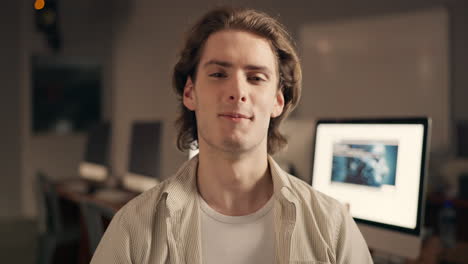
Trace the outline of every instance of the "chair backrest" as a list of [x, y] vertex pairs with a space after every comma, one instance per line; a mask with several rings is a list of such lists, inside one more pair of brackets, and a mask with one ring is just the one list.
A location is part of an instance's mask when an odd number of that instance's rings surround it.
[[86, 224], [88, 237], [90, 254], [93, 255], [104, 233], [105, 229], [104, 225], [103, 220], [111, 220], [115, 213], [114, 211], [109, 208], [104, 207], [92, 202], [88, 201], [83, 201], [80, 203], [82, 214]]
[[39, 194], [40, 204], [43, 210], [43, 214], [42, 215], [46, 230], [45, 231], [49, 233], [59, 233], [63, 231], [63, 223], [59, 203], [59, 199], [53, 184], [43, 172], [37, 172], [37, 179], [39, 190]]

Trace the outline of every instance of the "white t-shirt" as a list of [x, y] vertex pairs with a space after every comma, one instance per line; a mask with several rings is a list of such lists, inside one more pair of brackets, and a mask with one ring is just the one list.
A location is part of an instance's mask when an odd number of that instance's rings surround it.
[[275, 257], [275, 241], [273, 205], [273, 196], [262, 208], [251, 214], [243, 216], [226, 216], [214, 210], [199, 196], [201, 213], [201, 231], [203, 262], [206, 264], [222, 263], [227, 264], [237, 264], [241, 263], [246, 264], [251, 264], [274, 263]]

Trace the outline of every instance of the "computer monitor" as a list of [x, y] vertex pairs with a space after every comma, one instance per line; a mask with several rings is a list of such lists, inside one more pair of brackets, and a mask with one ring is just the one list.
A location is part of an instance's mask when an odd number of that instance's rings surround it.
[[102, 122], [91, 127], [88, 133], [86, 146], [85, 149], [85, 153], [83, 161], [79, 165], [79, 175], [83, 178], [89, 180], [98, 182], [102, 182], [106, 180], [108, 176], [109, 160], [109, 150], [111, 134], [111, 127], [109, 122]]
[[457, 156], [461, 158], [468, 158], [468, 121], [459, 121], [456, 126], [457, 134]]
[[123, 184], [126, 189], [137, 192], [143, 192], [155, 186], [159, 181], [161, 153], [161, 144], [162, 124], [156, 120], [152, 122], [134, 122], [132, 126], [131, 134], [129, 159], [127, 172], [123, 179]]
[[315, 146], [313, 168], [312, 185], [315, 189], [349, 205], [350, 213], [357, 223], [369, 247], [374, 250], [402, 257], [415, 258], [419, 256], [421, 245], [421, 230], [423, 219], [425, 175], [427, 168], [430, 120], [426, 118], [405, 118], [389, 119], [378, 119], [319, 120], [316, 125]]

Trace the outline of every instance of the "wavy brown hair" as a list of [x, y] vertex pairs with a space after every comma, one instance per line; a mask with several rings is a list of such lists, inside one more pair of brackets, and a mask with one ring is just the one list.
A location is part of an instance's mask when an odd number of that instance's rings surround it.
[[186, 82], [189, 76], [195, 83], [197, 69], [205, 43], [211, 34], [227, 29], [240, 30], [252, 33], [265, 39], [269, 42], [273, 52], [276, 56], [279, 73], [278, 89], [282, 91], [284, 98], [284, 107], [281, 115], [269, 121], [267, 149], [269, 154], [273, 154], [280, 150], [287, 144], [287, 140], [279, 131], [279, 125], [297, 105], [301, 94], [302, 74], [299, 60], [291, 38], [283, 25], [267, 14], [251, 9], [223, 7], [210, 11], [195, 24], [188, 33], [185, 43], [181, 51], [179, 59], [174, 68], [173, 75], [173, 85], [178, 97], [180, 105], [180, 112], [175, 124], [178, 130], [177, 145], [179, 150], [184, 151], [193, 147], [192, 143], [198, 141], [197, 123], [195, 113], [184, 106], [183, 101], [183, 93]]

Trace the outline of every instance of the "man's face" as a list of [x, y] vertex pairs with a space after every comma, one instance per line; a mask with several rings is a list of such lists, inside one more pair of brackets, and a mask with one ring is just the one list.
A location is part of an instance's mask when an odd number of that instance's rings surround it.
[[185, 106], [196, 113], [199, 144], [201, 149], [206, 147], [228, 152], [238, 153], [250, 151], [260, 147], [266, 148], [267, 140], [267, 134], [270, 118], [279, 116], [283, 110], [284, 98], [278, 87], [278, 70], [275, 56], [267, 40], [253, 34], [242, 31], [232, 30], [225, 30], [212, 34], [207, 40], [201, 55], [195, 83], [190, 78], [185, 85], [183, 101]]

